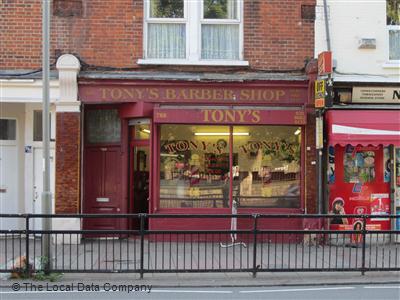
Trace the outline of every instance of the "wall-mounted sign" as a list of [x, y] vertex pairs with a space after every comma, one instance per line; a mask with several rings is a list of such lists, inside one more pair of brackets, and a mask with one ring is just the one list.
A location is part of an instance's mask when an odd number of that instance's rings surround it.
[[156, 123], [177, 123], [200, 124], [230, 124], [235, 125], [239, 124], [278, 125], [302, 125], [306, 124], [306, 113], [302, 110], [278, 110], [246, 109], [161, 109], [154, 109], [154, 114], [153, 121]]
[[400, 88], [390, 87], [353, 87], [352, 98], [352, 103], [395, 103], [400, 104]]
[[325, 106], [325, 80], [316, 80], [315, 83], [315, 108], [324, 108]]
[[324, 51], [318, 55], [318, 75], [327, 75], [332, 73], [332, 52], [328, 51]]
[[317, 117], [316, 120], [316, 149], [322, 149], [323, 147], [323, 118], [321, 117]]
[[79, 96], [82, 101], [88, 103], [121, 102], [135, 102], [139, 101], [150, 102], [186, 102], [190, 103], [207, 102], [218, 103], [233, 102], [266, 103], [277, 104], [301, 104], [307, 102], [307, 89], [306, 85], [302, 86], [290, 87], [274, 86], [270, 87], [261, 85], [216, 85], [173, 85], [169, 84], [164, 86], [158, 83], [156, 84], [143, 86], [139, 85], [104, 85], [100, 86], [84, 85], [79, 89]]

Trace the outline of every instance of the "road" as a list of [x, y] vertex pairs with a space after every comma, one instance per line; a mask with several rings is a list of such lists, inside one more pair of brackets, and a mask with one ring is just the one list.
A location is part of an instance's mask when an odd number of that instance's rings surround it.
[[383, 300], [396, 300], [400, 299], [400, 285], [383, 285], [378, 285], [324, 286], [296, 286], [274, 287], [231, 287], [209, 288], [152, 288], [150, 292], [113, 292], [101, 290], [97, 291], [60, 291], [56, 292], [50, 291], [25, 291], [13, 292], [11, 289], [3, 288], [0, 293], [0, 300], [15, 299], [38, 299], [42, 300], [49, 299], [94, 299], [98, 300], [105, 299], [172, 299], [176, 300], [183, 299], [272, 299], [294, 299], [298, 300], [305, 299], [343, 300], [352, 299], [374, 300], [378, 299]]

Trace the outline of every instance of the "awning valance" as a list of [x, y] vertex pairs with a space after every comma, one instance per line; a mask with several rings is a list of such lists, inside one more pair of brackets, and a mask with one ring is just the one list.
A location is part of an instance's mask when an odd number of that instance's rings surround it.
[[348, 110], [344, 111], [328, 111], [326, 115], [327, 119], [329, 144], [332, 145], [338, 144], [343, 145], [351, 144], [352, 145], [391, 145], [400, 146], [400, 110], [380, 111], [382, 110], [370, 110], [366, 111], [360, 110]]

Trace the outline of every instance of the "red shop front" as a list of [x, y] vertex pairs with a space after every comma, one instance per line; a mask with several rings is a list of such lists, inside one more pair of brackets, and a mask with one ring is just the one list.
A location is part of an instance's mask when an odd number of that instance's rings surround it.
[[[227, 83], [206, 83], [129, 81], [123, 83], [115, 81], [80, 82], [80, 98], [84, 105], [84, 123], [83, 188], [82, 207], [84, 213], [116, 213], [187, 214], [232, 214], [232, 207], [237, 207], [238, 214], [257, 213], [303, 213], [305, 208], [305, 160], [308, 89], [307, 82]], [[230, 229], [230, 219], [177, 219], [153, 219], [148, 226], [152, 229]], [[108, 219], [100, 222], [93, 221], [83, 224], [85, 228], [119, 229], [136, 228], [139, 223]], [[302, 220], [277, 220], [269, 221], [263, 220], [259, 226], [271, 228], [298, 228], [302, 226]], [[251, 220], [238, 219], [238, 229], [251, 228]]]
[[370, 214], [379, 217], [367, 221], [367, 230], [387, 230], [391, 228], [390, 218], [384, 217], [394, 212], [395, 198], [393, 193], [395, 177], [391, 166], [393, 161], [396, 147], [400, 146], [400, 111], [383, 111], [375, 110], [363, 111], [359, 110], [335, 111], [331, 110], [326, 115], [327, 119], [329, 144], [328, 155], [329, 212], [339, 215], [331, 221], [331, 229], [348, 230], [354, 230], [361, 220], [344, 218], [338, 216], [344, 214]]

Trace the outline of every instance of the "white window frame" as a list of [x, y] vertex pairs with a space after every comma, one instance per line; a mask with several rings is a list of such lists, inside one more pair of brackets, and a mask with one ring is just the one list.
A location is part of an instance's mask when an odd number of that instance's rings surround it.
[[[237, 19], [203, 19], [203, 1], [197, 0], [184, 0], [184, 18], [150, 18], [150, 0], [144, 0], [144, 12], [143, 35], [143, 59], [139, 59], [137, 63], [144, 65], [198, 65], [221, 66], [247, 66], [249, 65], [248, 61], [243, 61], [243, 0], [237, 0]], [[159, 59], [147, 58], [148, 30], [147, 25], [153, 23], [186, 23], [186, 59]], [[201, 28], [202, 24], [239, 24], [239, 60], [217, 60], [201, 59]]]
[[387, 37], [388, 49], [387, 60], [389, 64], [391, 64], [400, 65], [400, 59], [395, 60], [391, 59], [390, 58], [390, 38], [389, 31], [393, 30], [400, 31], [400, 25], [387, 25]]

